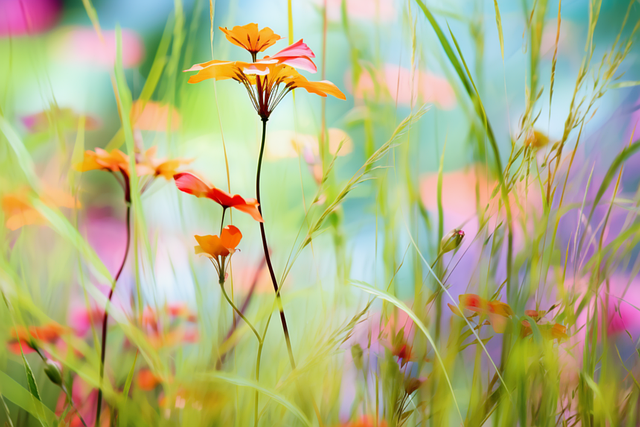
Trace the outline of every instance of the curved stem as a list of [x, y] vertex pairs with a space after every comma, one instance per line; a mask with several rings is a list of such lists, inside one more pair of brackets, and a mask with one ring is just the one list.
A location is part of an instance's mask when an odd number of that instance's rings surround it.
[[[265, 232], [264, 223], [260, 222], [260, 228], [265, 258], [275, 292], [281, 321], [286, 343], [290, 362], [292, 369], [296, 367], [289, 335], [287, 323], [280, 295], [280, 291], [271, 261]], [[258, 210], [262, 216], [262, 205], [260, 197], [260, 180], [262, 163], [265, 145], [267, 121], [268, 119], [263, 118], [262, 123], [263, 121], [261, 144], [257, 168], [256, 183], [256, 197], [258, 204]]]
[[[241, 310], [236, 307], [229, 297], [224, 288], [224, 281], [220, 281], [219, 283], [223, 294], [226, 300], [233, 309], [245, 322], [251, 329], [256, 337], [258, 341], [258, 350], [256, 364], [256, 383], [260, 382], [259, 381], [260, 373], [260, 362], [262, 350], [264, 342], [263, 339], [254, 327], [244, 315]], [[254, 410], [254, 427], [257, 427], [259, 418], [258, 413], [259, 395], [257, 390], [256, 390], [254, 399], [255, 403]]]
[[254, 327], [251, 323], [244, 315], [241, 310], [239, 310], [229, 297], [224, 288], [224, 282], [219, 282], [221, 290], [226, 300], [233, 309], [245, 322], [250, 328], [253, 332], [260, 344], [262, 342], [262, 338]]
[[[259, 383], [260, 373], [260, 364], [262, 351], [264, 342], [260, 340], [257, 354], [256, 365], [256, 383], [260, 384]], [[254, 399], [255, 404], [254, 407], [254, 427], [258, 427], [259, 415], [259, 393], [256, 389]]]
[[220, 231], [220, 236], [221, 238], [222, 231], [224, 228], [224, 221], [225, 215], [227, 208], [225, 207], [223, 207], [223, 211], [222, 215]]
[[99, 425], [102, 406], [102, 383], [104, 375], [104, 368], [106, 356], [107, 329], [108, 313], [108, 309], [114, 293], [117, 282], [124, 268], [127, 258], [130, 246], [131, 234], [131, 227], [130, 223], [131, 211], [131, 204], [127, 201], [126, 216], [126, 241], [125, 252], [120, 266], [114, 279], [113, 284], [109, 293], [108, 298], [103, 317], [102, 326], [101, 354], [100, 365], [100, 382], [99, 384], [95, 426], [98, 427]]

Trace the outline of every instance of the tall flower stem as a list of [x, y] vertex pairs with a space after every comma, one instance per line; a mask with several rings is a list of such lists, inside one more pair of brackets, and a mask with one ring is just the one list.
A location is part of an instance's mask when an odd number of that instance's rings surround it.
[[[255, 328], [243, 314], [242, 310], [238, 309], [229, 297], [224, 288], [224, 280], [220, 279], [219, 283], [222, 293], [229, 304], [238, 315], [242, 318], [252, 331], [258, 340], [258, 348], [256, 364], [256, 383], [259, 383], [260, 375], [260, 361], [264, 340], [260, 335]], [[257, 427], [259, 418], [258, 414], [259, 398], [259, 393], [256, 389], [254, 397], [254, 427]]]
[[107, 331], [108, 311], [115, 289], [118, 280], [124, 268], [127, 259], [130, 246], [131, 234], [131, 203], [127, 200], [126, 217], [126, 241], [125, 252], [120, 266], [114, 278], [113, 284], [109, 293], [108, 298], [103, 317], [102, 326], [101, 352], [100, 367], [100, 379], [97, 404], [95, 426], [98, 427], [100, 424], [100, 418], [102, 407], [102, 385], [104, 374], [104, 370], [106, 355]]
[[[271, 261], [265, 232], [264, 223], [260, 222], [260, 228], [264, 254], [267, 265], [276, 296], [281, 321], [285, 338], [290, 362], [292, 369], [296, 367], [291, 344], [288, 328], [280, 294], [280, 291]], [[262, 216], [262, 205], [260, 195], [260, 182], [262, 163], [265, 145], [267, 123], [268, 119], [263, 117], [262, 120], [263, 125], [262, 130], [261, 145], [257, 167], [256, 182], [256, 197], [258, 204], [258, 210]]]

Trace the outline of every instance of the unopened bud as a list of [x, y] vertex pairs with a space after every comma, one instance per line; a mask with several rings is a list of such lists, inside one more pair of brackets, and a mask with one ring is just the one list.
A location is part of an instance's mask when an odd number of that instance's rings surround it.
[[440, 255], [451, 251], [457, 248], [461, 243], [465, 235], [463, 230], [454, 229], [446, 235], [443, 238], [440, 243], [439, 251]]
[[59, 363], [48, 359], [45, 363], [44, 371], [50, 380], [56, 385], [61, 386], [62, 384], [62, 375], [61, 368]]
[[405, 388], [405, 392], [409, 395], [413, 393], [422, 385], [422, 381], [416, 378], [411, 378], [407, 380], [405, 380], [405, 385], [404, 383]]

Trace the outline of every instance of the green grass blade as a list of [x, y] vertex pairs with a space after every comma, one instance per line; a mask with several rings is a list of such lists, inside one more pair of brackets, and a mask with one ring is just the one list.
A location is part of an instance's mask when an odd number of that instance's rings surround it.
[[271, 390], [265, 388], [253, 381], [238, 377], [216, 372], [214, 373], [202, 374], [202, 378], [210, 379], [216, 381], [221, 381], [241, 387], [250, 388], [257, 391], [279, 403], [287, 409], [307, 426], [311, 427], [313, 425], [310, 421], [297, 406], [292, 403], [282, 395]]
[[494, 5], [496, 17], [496, 23], [499, 36], [502, 60], [504, 61], [504, 42], [502, 26], [501, 21], [501, 17], [497, 0], [494, 0]]
[[351, 285], [388, 302], [392, 304], [407, 314], [414, 322], [423, 333], [431, 345], [440, 365], [443, 370], [444, 375], [450, 389], [455, 406], [461, 420], [464, 424], [464, 419], [461, 412], [452, 384], [434, 340], [426, 327], [422, 322], [408, 306], [394, 296], [382, 290], [374, 288], [363, 282], [351, 280]]

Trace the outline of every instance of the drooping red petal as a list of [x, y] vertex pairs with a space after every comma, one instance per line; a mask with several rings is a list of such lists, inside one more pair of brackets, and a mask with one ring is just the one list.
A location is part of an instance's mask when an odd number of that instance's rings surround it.
[[184, 172], [174, 175], [175, 182], [178, 189], [189, 194], [195, 195], [197, 197], [207, 197], [209, 192], [211, 189], [206, 183], [191, 173]]

